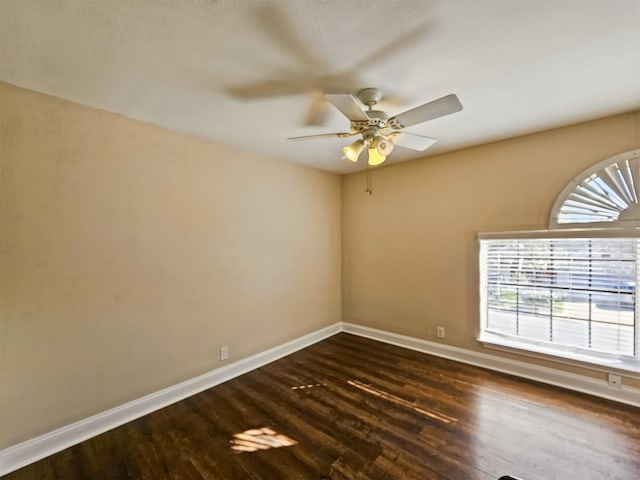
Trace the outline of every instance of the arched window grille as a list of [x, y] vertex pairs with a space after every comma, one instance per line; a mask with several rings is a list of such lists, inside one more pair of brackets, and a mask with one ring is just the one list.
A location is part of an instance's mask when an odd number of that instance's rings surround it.
[[618, 226], [640, 226], [640, 148], [610, 157], [584, 171], [572, 180], [559, 195], [552, 209], [549, 224], [550, 228], [584, 227], [589, 226], [607, 227], [614, 223]]

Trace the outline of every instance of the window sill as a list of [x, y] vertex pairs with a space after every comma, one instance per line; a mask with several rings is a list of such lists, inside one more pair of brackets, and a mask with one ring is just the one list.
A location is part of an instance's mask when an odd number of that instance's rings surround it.
[[489, 333], [482, 333], [478, 340], [485, 347], [509, 352], [568, 365], [580, 367], [610, 373], [618, 373], [636, 378], [640, 378], [640, 362], [624, 358], [608, 358], [595, 355], [589, 355], [582, 352], [569, 350], [559, 350], [541, 345], [520, 342]]

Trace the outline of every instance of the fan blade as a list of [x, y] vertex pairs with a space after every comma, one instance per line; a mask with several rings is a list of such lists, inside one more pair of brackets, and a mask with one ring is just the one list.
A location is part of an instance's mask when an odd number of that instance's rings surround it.
[[352, 136], [358, 133], [339, 132], [341, 133], [331, 133], [311, 135], [291, 137], [287, 138], [289, 140], [298, 141], [302, 140], [319, 139], [324, 138], [337, 137], [342, 138]]
[[271, 40], [275, 42], [280, 50], [287, 53], [306, 71], [326, 70], [329, 66], [311, 51], [311, 49], [306, 48], [305, 37], [297, 33], [292, 26], [296, 24], [295, 17], [289, 14], [279, 6], [273, 5], [265, 5], [258, 10], [255, 18], [259, 22], [258, 27], [263, 29], [263, 30]]
[[297, 95], [305, 93], [311, 88], [311, 79], [302, 77], [293, 73], [288, 75], [281, 75], [282, 79], [275, 79], [260, 81], [253, 83], [232, 87], [225, 90], [225, 93], [240, 100], [257, 100], [277, 97]]
[[424, 43], [424, 38], [428, 32], [428, 23], [423, 23], [406, 32], [399, 37], [375, 51], [370, 53], [364, 58], [358, 61], [351, 69], [355, 71], [372, 69], [376, 65], [393, 58], [402, 52], [412, 48], [413, 47], [417, 48], [422, 43]]
[[308, 108], [304, 122], [305, 126], [320, 126], [324, 125], [328, 112], [328, 104], [325, 100], [322, 92], [317, 89], [313, 96], [312, 102]]
[[353, 96], [349, 94], [328, 94], [324, 97], [330, 102], [345, 116], [352, 121], [368, 121], [369, 118]]
[[388, 124], [393, 128], [398, 129], [428, 121], [457, 112], [463, 108], [458, 98], [455, 94], [451, 94], [402, 113], [393, 117], [388, 120]]
[[414, 150], [420, 151], [424, 151], [436, 142], [436, 139], [407, 132], [395, 132], [390, 135], [394, 144], [397, 145]]

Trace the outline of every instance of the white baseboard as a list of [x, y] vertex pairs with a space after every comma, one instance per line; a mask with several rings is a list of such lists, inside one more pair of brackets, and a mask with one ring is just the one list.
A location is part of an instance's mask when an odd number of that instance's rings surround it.
[[349, 333], [409, 349], [553, 385], [635, 406], [640, 408], [640, 389], [623, 385], [621, 390], [610, 389], [605, 381], [501, 357], [442, 344], [350, 323], [340, 322], [268, 350], [143, 397], [0, 451], [0, 475], [4, 475], [88, 439], [232, 379], [341, 332]]
[[341, 331], [341, 324], [337, 323], [273, 348], [148, 395], [64, 427], [4, 449], [0, 451], [0, 476], [8, 473], [100, 434], [203, 391], [258, 368], [336, 334]]
[[640, 389], [625, 385], [619, 390], [610, 388], [606, 381], [519, 361], [512, 360], [502, 357], [438, 343], [345, 322], [342, 322], [342, 331], [409, 349], [516, 376], [584, 393], [634, 406], [640, 407]]

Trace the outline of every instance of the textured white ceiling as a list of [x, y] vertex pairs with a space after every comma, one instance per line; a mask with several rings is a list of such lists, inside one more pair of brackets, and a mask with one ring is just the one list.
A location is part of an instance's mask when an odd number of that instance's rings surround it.
[[[317, 90], [354, 93], [363, 87], [379, 86], [394, 100], [383, 105], [392, 115], [452, 92], [457, 94], [465, 107], [462, 112], [409, 128], [411, 132], [438, 138], [438, 142], [423, 154], [398, 147], [389, 157], [388, 164], [640, 108], [640, 0], [479, 0], [475, 1], [303, 0], [173, 0], [1, 0], [0, 5], [0, 80], [16, 85], [257, 152], [335, 172], [346, 173], [366, 168], [343, 159], [341, 149], [350, 139], [333, 139], [293, 142], [285, 140], [290, 136], [348, 130], [348, 121], [329, 105], [325, 125], [312, 127], [303, 125], [311, 107], [319, 109]], [[246, 98], [261, 91], [265, 97]]]

